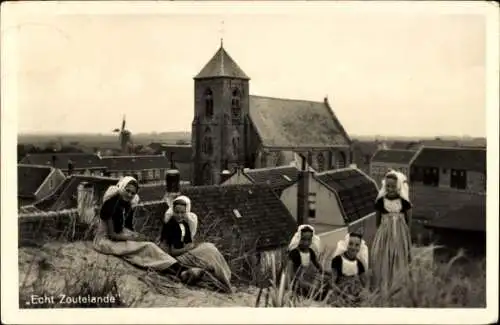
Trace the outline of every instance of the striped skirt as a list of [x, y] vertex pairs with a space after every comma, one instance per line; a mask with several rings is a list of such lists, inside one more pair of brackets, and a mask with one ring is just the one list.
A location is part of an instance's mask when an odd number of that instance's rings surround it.
[[373, 241], [371, 250], [372, 284], [380, 290], [385, 291], [393, 286], [406, 280], [409, 273], [409, 269], [411, 245], [411, 236], [409, 227], [407, 225], [403, 214], [387, 214], [382, 216], [381, 223], [376, 233]]

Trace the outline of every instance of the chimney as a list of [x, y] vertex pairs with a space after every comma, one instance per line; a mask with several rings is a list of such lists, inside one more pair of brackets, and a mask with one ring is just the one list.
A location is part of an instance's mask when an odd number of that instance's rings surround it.
[[[307, 224], [308, 222], [308, 216], [312, 214], [313, 218], [315, 216], [315, 212], [310, 212], [309, 183], [311, 172], [307, 167], [306, 161], [308, 156], [301, 155], [302, 159], [302, 167], [299, 171], [297, 199], [297, 221], [298, 225]], [[311, 206], [314, 208], [314, 205]]]
[[74, 165], [72, 161], [70, 160], [68, 160], [68, 175], [72, 175], [74, 171]]
[[78, 185], [77, 192], [77, 203], [78, 215], [81, 222], [87, 224], [91, 224], [93, 220], [96, 215], [94, 200], [94, 189], [91, 183], [83, 182]]
[[222, 184], [231, 177], [231, 172], [228, 170], [226, 169], [222, 171], [220, 177], [220, 184]]
[[56, 167], [57, 156], [56, 155], [52, 155], [52, 166], [55, 167]]
[[171, 152], [170, 155], [170, 166], [171, 164], [170, 168], [172, 169], [175, 169], [175, 163], [173, 158], [174, 154], [174, 152]]
[[177, 195], [180, 191], [180, 172], [175, 169], [171, 169], [166, 172], [166, 194], [167, 196], [172, 195]]

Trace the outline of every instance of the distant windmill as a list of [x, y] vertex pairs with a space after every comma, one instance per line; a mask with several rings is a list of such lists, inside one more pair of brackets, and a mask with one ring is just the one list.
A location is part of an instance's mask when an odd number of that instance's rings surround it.
[[121, 149], [123, 153], [128, 153], [130, 145], [132, 144], [131, 133], [129, 130], [125, 129], [126, 123], [125, 115], [124, 114], [122, 122], [121, 129], [116, 128], [112, 131], [115, 133], [119, 133], [119, 140]]

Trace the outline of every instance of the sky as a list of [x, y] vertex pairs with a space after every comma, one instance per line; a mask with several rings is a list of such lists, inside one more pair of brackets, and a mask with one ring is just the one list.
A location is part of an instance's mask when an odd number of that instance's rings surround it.
[[255, 95], [321, 101], [327, 96], [334, 111], [349, 134], [364, 135], [413, 136], [457, 135], [486, 136], [485, 19], [482, 15], [451, 14], [445, 15], [431, 10], [414, 12], [356, 11], [333, 7], [320, 13], [304, 10], [263, 13], [241, 11], [237, 13], [187, 11], [183, 13], [153, 12], [137, 14], [92, 13], [60, 14], [32, 11], [18, 17], [15, 26], [18, 49], [17, 81], [18, 89], [18, 132], [93, 133], [108, 133], [120, 126], [122, 117], [126, 115], [127, 127], [132, 133], [147, 132], [190, 131], [194, 110], [194, 77], [219, 48], [221, 36], [227, 51], [250, 78], [250, 92]]

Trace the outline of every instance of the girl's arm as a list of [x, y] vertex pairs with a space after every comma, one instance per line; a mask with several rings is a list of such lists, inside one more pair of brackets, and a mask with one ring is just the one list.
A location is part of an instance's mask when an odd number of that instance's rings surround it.
[[378, 228], [380, 226], [381, 222], [381, 213], [380, 211], [376, 211], [376, 227]]
[[185, 246], [185, 247], [177, 249], [178, 248], [174, 248], [171, 244], [169, 247], [169, 254], [173, 256], [174, 257], [179, 256], [193, 249], [194, 248], [194, 244], [190, 243], [186, 245]]
[[407, 225], [411, 230], [412, 214], [412, 210], [411, 208], [409, 209], [405, 212], [405, 220], [407, 224]]
[[112, 220], [113, 219], [107, 219], [105, 223], [106, 225], [106, 229], [109, 239], [116, 241], [122, 241], [133, 240], [133, 238], [123, 233], [116, 233], [114, 230], [114, 226]]

